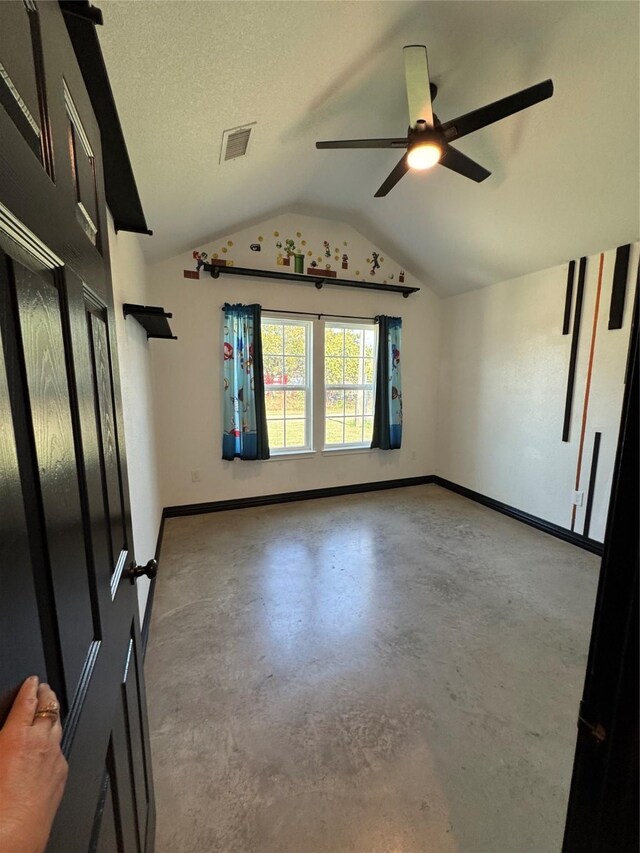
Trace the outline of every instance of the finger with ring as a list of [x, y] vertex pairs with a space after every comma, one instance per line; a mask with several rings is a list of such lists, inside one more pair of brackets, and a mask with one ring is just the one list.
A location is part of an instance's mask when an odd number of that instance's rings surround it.
[[48, 717], [57, 718], [59, 715], [59, 707], [58, 703], [54, 701], [50, 701], [44, 706], [37, 709], [34, 716], [37, 717]]
[[60, 705], [54, 692], [47, 683], [39, 685], [37, 696], [38, 696], [38, 704], [34, 716], [33, 724], [38, 724], [38, 721], [47, 719], [54, 726], [57, 724], [60, 716]]

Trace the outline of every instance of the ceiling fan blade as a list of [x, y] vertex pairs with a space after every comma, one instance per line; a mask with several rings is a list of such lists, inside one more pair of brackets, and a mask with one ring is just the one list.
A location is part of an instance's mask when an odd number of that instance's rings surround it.
[[422, 45], [408, 45], [403, 48], [406, 84], [409, 113], [409, 123], [411, 127], [415, 127], [418, 120], [423, 119], [430, 127], [434, 125], [426, 46]]
[[448, 145], [446, 151], [440, 161], [440, 164], [478, 183], [483, 181], [491, 175], [491, 172], [487, 170], [479, 164], [458, 150]]
[[388, 176], [373, 197], [381, 197], [386, 196], [389, 192], [399, 181], [409, 169], [408, 158], [408, 152], [401, 159]]
[[488, 125], [496, 122], [548, 98], [553, 95], [553, 83], [551, 79], [540, 83], [442, 124], [441, 128], [448, 142], [460, 138]]
[[363, 148], [399, 148], [406, 147], [408, 141], [406, 137], [400, 138], [364, 139], [331, 141], [320, 141], [316, 142], [316, 148], [321, 149]]

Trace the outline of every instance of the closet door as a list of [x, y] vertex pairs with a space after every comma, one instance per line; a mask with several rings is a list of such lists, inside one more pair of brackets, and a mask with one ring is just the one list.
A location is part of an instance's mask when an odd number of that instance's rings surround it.
[[154, 803], [136, 591], [130, 572], [134, 564], [107, 238], [100, 134], [58, 3], [17, 0], [0, 4], [0, 379], [0, 722], [23, 678], [34, 672], [54, 686], [62, 705], [63, 749], [70, 765], [68, 783], [48, 847], [52, 851], [149, 851], [153, 849]]

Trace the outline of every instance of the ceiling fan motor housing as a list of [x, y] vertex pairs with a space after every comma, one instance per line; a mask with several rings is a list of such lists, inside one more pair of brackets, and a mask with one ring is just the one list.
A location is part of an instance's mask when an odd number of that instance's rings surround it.
[[425, 120], [419, 119], [416, 123], [416, 127], [409, 127], [407, 134], [408, 150], [417, 145], [422, 145], [430, 143], [437, 144], [444, 152], [445, 146], [445, 140], [444, 135], [440, 130], [438, 126], [433, 127], [429, 126]]

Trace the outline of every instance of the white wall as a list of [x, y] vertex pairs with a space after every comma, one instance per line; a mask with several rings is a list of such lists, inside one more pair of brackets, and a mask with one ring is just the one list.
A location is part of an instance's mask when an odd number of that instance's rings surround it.
[[[588, 258], [570, 437], [568, 444], [561, 441], [571, 335], [561, 335], [567, 264], [447, 299], [440, 299], [426, 287], [406, 300], [395, 295], [326, 287], [321, 292], [309, 286], [266, 279], [222, 276], [217, 280], [202, 271], [198, 280], [184, 277], [184, 271], [196, 269], [192, 251], [149, 267], [147, 303], [162, 305], [175, 314], [171, 323], [178, 340], [152, 342], [153, 399], [162, 507], [432, 474], [440, 476], [569, 529], [600, 257]], [[222, 304], [226, 302], [258, 302], [267, 308], [372, 316], [381, 312], [403, 316], [403, 375], [405, 414], [403, 448], [399, 452], [367, 451], [325, 453], [319, 446], [311, 457], [276, 457], [266, 462], [226, 462], [221, 459], [222, 397], [221, 392]], [[623, 390], [623, 381], [639, 247], [633, 246], [623, 328], [614, 332], [607, 329], [615, 249], [605, 253], [593, 370], [579, 489], [587, 493], [594, 431], [603, 432], [590, 537], [603, 540]], [[345, 223], [287, 214], [195, 247], [241, 266], [278, 269], [276, 241], [290, 236], [306, 242], [307, 259], [326, 260], [343, 276], [371, 280], [366, 260], [374, 246]], [[401, 268], [387, 257], [375, 279], [397, 283]], [[343, 272], [334, 255], [346, 241], [350, 269]], [[575, 531], [583, 531], [585, 505], [577, 509]], [[323, 240], [331, 242], [331, 258], [321, 257]], [[422, 286], [407, 272], [404, 283]], [[250, 252], [249, 244], [260, 242], [262, 251]], [[200, 482], [192, 482], [191, 471], [199, 472]]]
[[[400, 295], [326, 287], [321, 292], [310, 286], [265, 279], [221, 277], [216, 280], [202, 272], [198, 281], [183, 278], [183, 271], [196, 269], [191, 251], [149, 268], [149, 300], [173, 312], [172, 328], [179, 340], [156, 343], [152, 350], [157, 441], [163, 506], [169, 506], [433, 474], [435, 459], [436, 398], [439, 318], [439, 299], [426, 288], [404, 300]], [[225, 461], [221, 459], [222, 425], [221, 364], [222, 342], [222, 307], [223, 302], [260, 303], [269, 308], [369, 316], [385, 314], [403, 316], [403, 369], [404, 407], [403, 444], [401, 451], [372, 451], [324, 454], [319, 447], [311, 458], [273, 458], [267, 462]], [[306, 241], [307, 262], [319, 257], [344, 277], [399, 283], [400, 267], [381, 251], [381, 270], [372, 278], [366, 259], [376, 247], [344, 223], [288, 214], [198, 247], [243, 266], [278, 269], [276, 241], [289, 237]], [[331, 258], [324, 258], [322, 250], [324, 240], [331, 242]], [[349, 270], [341, 270], [342, 250], [349, 254]], [[248, 245], [261, 239], [262, 252], [251, 252]], [[422, 286], [407, 273], [404, 284]], [[200, 471], [200, 483], [192, 483], [192, 470]], [[340, 262], [335, 263], [335, 248], [339, 249]]]
[[[109, 216], [109, 240], [115, 308], [118, 356], [120, 375], [133, 533], [136, 561], [143, 564], [154, 556], [162, 510], [158, 482], [153, 414], [150, 356], [151, 342], [147, 342], [145, 330], [132, 318], [125, 319], [122, 312], [122, 303], [151, 304], [147, 297], [146, 270], [137, 236], [126, 232], [115, 234], [112, 221]], [[150, 582], [145, 576], [137, 581], [140, 618], [142, 623]]]
[[[435, 473], [454, 482], [565, 527], [570, 527], [577, 461], [597, 287], [599, 257], [588, 257], [570, 436], [569, 443], [561, 442], [571, 337], [561, 335], [568, 264], [443, 300], [438, 408], [438, 462]], [[587, 493], [594, 431], [602, 432], [596, 489], [589, 536], [603, 541], [623, 392], [623, 381], [639, 251], [635, 244], [630, 265], [623, 329], [608, 331], [608, 322], [615, 249], [605, 252], [590, 398], [588, 407], [580, 489]], [[577, 510], [575, 532], [583, 532], [585, 506]], [[578, 267], [576, 263], [574, 298], [577, 285]]]

